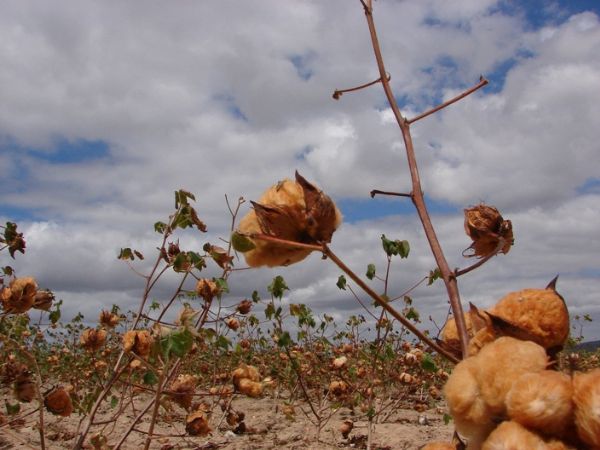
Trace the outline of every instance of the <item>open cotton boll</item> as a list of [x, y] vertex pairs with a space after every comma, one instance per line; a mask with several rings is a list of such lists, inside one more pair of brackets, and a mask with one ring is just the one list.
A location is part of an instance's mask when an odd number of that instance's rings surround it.
[[573, 399], [575, 407], [575, 425], [580, 439], [595, 449], [600, 448], [600, 369], [595, 369], [585, 373], [576, 372], [573, 376]]
[[552, 436], [562, 436], [573, 421], [573, 406], [572, 397], [573, 391], [571, 379], [568, 375], [554, 371], [546, 370], [541, 372], [523, 374], [514, 382], [507, 396], [506, 401], [508, 416], [513, 420], [527, 427]]
[[444, 394], [457, 431], [468, 443], [467, 448], [471, 450], [479, 450], [483, 442], [496, 425], [493, 419], [492, 411], [483, 399], [474, 374], [478, 362], [475, 357], [464, 359], [455, 366], [444, 387]]
[[495, 415], [502, 416], [506, 411], [505, 399], [514, 381], [524, 373], [539, 372], [546, 369], [548, 359], [544, 348], [539, 345], [529, 341], [523, 341], [510, 337], [501, 337], [487, 345], [473, 358], [477, 361], [473, 372], [483, 399]]
[[267, 266], [271, 267], [288, 265], [301, 261], [311, 253], [311, 249], [295, 247], [288, 244], [252, 238], [253, 234], [262, 234], [283, 240], [305, 244], [330, 243], [334, 232], [342, 222], [342, 215], [332, 200], [324, 193], [296, 172], [295, 181], [285, 179], [272, 186], [264, 192], [258, 202], [252, 202], [254, 207], [240, 222], [236, 233], [248, 237], [251, 242], [250, 249], [235, 248], [244, 253], [247, 264], [252, 267]]
[[524, 427], [518, 423], [513, 421], [505, 421], [496, 428], [489, 436], [487, 440], [483, 443], [482, 450], [576, 450], [557, 440], [545, 441], [542, 437]]

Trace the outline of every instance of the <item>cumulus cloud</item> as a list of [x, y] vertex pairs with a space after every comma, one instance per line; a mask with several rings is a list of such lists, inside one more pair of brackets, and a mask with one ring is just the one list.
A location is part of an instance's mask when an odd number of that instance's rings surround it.
[[[138, 304], [142, 280], [115, 258], [121, 246], [135, 247], [150, 255], [158, 244], [151, 225], [172, 210], [174, 189], [184, 188], [196, 194], [198, 212], [209, 227], [209, 234], [185, 236], [187, 244], [199, 250], [204, 242], [227, 238], [230, 219], [225, 200], [256, 199], [267, 186], [299, 170], [338, 200], [367, 199], [370, 189], [410, 192], [410, 180], [400, 134], [389, 113], [380, 85], [333, 100], [333, 90], [355, 86], [378, 78], [361, 3], [305, 1], [284, 9], [276, 0], [254, 3], [226, 0], [209, 9], [197, 2], [181, 2], [176, 7], [159, 2], [105, 2], [62, 0], [47, 7], [32, 1], [7, 2], [0, 18], [0, 164], [1, 220], [11, 220], [16, 213], [28, 239], [28, 252], [13, 263], [20, 273], [31, 273], [63, 296], [67, 310], [91, 312], [116, 300], [129, 309]], [[448, 2], [431, 0], [418, 2], [376, 1], [375, 16], [387, 68], [405, 115], [411, 117], [475, 83], [481, 74], [490, 77], [492, 87], [411, 126], [424, 189], [430, 199], [449, 205], [446, 215], [434, 209], [434, 222], [452, 266], [470, 264], [460, 254], [469, 244], [462, 230], [461, 208], [483, 201], [497, 205], [515, 226], [516, 246], [460, 282], [464, 300], [487, 305], [510, 290], [544, 285], [559, 272], [559, 287], [576, 312], [589, 312], [600, 321], [600, 308], [596, 306], [599, 279], [594, 228], [600, 207], [597, 187], [600, 98], [600, 23], [597, 10], [572, 14], [555, 6], [544, 12], [546, 23], [532, 27], [523, 11], [509, 10], [495, 0]], [[380, 248], [381, 233], [411, 241], [410, 260], [394, 261], [389, 290], [399, 296], [435, 266], [415, 215], [397, 214], [392, 199], [388, 217], [346, 222], [334, 237], [333, 248], [361, 275], [370, 261], [383, 269], [386, 261]], [[287, 268], [235, 272], [231, 281], [231, 300], [265, 287], [276, 273], [284, 275], [292, 288], [288, 300], [305, 302], [319, 311], [335, 311], [341, 316], [362, 311], [351, 294], [334, 286], [340, 270], [313, 254], [307, 262]], [[425, 319], [430, 313], [439, 323], [448, 309], [443, 288], [435, 284], [411, 292]], [[85, 152], [84, 142], [102, 142], [106, 151], [69, 160], [63, 154], [66, 147]], [[157, 293], [169, 298], [169, 278]]]

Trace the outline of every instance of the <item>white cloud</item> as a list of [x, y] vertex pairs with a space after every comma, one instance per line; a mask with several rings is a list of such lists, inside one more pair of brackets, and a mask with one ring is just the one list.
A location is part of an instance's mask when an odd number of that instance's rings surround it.
[[[230, 0], [209, 8], [197, 2], [180, 2], [176, 7], [159, 2], [98, 2], [61, 0], [49, 6], [24, 0], [7, 3], [0, 18], [0, 143], [0, 171], [3, 204], [35, 210], [39, 223], [20, 221], [28, 239], [27, 253], [12, 264], [22, 273], [31, 273], [65, 298], [67, 310], [92, 310], [114, 298], [132, 308], [138, 301], [142, 282], [115, 259], [120, 246], [133, 246], [150, 255], [158, 242], [151, 225], [171, 211], [173, 191], [181, 187], [196, 193], [199, 215], [209, 224], [209, 235], [185, 237], [192, 247], [227, 236], [230, 219], [223, 197], [255, 199], [269, 185], [298, 169], [334, 197], [366, 198], [371, 188], [408, 192], [410, 184], [400, 133], [389, 120], [380, 86], [344, 95], [336, 103], [331, 93], [378, 78], [361, 3], [304, 1], [285, 9], [275, 0], [252, 3]], [[453, 95], [512, 60], [504, 85], [474, 95], [438, 114], [411, 126], [425, 192], [433, 198], [464, 207], [482, 200], [496, 205], [514, 222], [517, 244], [513, 250], [460, 281], [464, 299], [487, 305], [507, 291], [544, 284], [557, 273], [561, 273], [559, 285], [577, 312], [589, 310], [600, 320], [594, 292], [599, 290], [594, 226], [600, 206], [597, 193], [580, 194], [579, 188], [600, 173], [598, 117], [600, 101], [600, 26], [597, 14], [584, 12], [534, 31], [521, 15], [509, 16], [493, 1], [431, 1], [415, 2], [375, 1], [375, 15], [386, 63], [395, 90], [409, 117]], [[416, 218], [400, 216], [345, 225], [335, 236], [333, 248], [361, 275], [369, 262], [385, 264], [378, 242], [382, 233], [411, 241], [413, 251], [408, 261], [394, 262], [391, 289], [400, 294], [434, 267]], [[334, 286], [340, 271], [314, 254], [306, 263], [288, 268], [242, 271], [232, 277], [232, 299], [265, 287], [275, 274], [284, 274], [292, 289], [290, 296], [321, 310], [358, 311], [354, 298]], [[105, 141], [110, 148], [106, 157], [72, 163], [49, 162], [25, 151], [30, 147], [52, 154], [57, 139]], [[435, 216], [435, 224], [453, 265], [467, 264], [459, 254], [468, 244], [460, 216]], [[422, 286], [412, 294], [425, 318], [430, 311], [438, 321], [447, 307], [443, 288]], [[168, 296], [168, 282], [159, 291]]]

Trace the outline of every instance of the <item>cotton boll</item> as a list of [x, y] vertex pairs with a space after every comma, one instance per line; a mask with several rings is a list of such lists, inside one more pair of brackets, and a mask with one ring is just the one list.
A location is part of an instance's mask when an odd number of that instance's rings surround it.
[[250, 236], [254, 248], [243, 251], [247, 264], [252, 267], [265, 266], [285, 266], [301, 261], [311, 253], [311, 249], [299, 248], [288, 244], [251, 238], [252, 234], [263, 234], [282, 240], [308, 244], [330, 243], [334, 231], [341, 225], [342, 216], [339, 210], [330, 198], [296, 172], [296, 181], [286, 179], [277, 183], [265, 191], [258, 202], [252, 202], [254, 207], [240, 222], [237, 232], [243, 235]]
[[494, 414], [501, 416], [506, 413], [505, 399], [513, 383], [520, 375], [530, 372], [539, 372], [545, 369], [548, 361], [545, 349], [539, 345], [529, 341], [523, 341], [510, 337], [501, 337], [484, 347], [478, 355], [474, 357], [476, 362], [473, 372], [481, 393], [482, 398]]
[[573, 392], [571, 378], [566, 374], [554, 371], [546, 370], [540, 372], [523, 374], [514, 382], [506, 398], [507, 413], [510, 418], [522, 425], [546, 434], [556, 436], [562, 436], [573, 419], [573, 405], [572, 398]]
[[565, 444], [557, 440], [547, 442], [540, 436], [524, 427], [518, 423], [513, 421], [506, 421], [499, 425], [489, 436], [482, 446], [482, 450], [575, 450]]
[[600, 369], [595, 369], [586, 373], [576, 372], [573, 376], [573, 399], [575, 406], [575, 425], [580, 439], [595, 449], [600, 448]]
[[449, 442], [434, 442], [426, 444], [423, 448], [422, 446], [419, 450], [456, 450], [456, 446], [453, 444]]
[[444, 392], [447, 403], [454, 420], [457, 432], [468, 441], [467, 449], [472, 450], [477, 450], [481, 448], [481, 444], [495, 427], [491, 410], [483, 399], [474, 373], [478, 362], [475, 357], [465, 359], [455, 366], [444, 387]]
[[489, 310], [490, 313], [508, 322], [529, 335], [527, 337], [549, 350], [562, 348], [569, 334], [569, 314], [564, 300], [555, 290], [556, 278], [544, 289], [526, 289], [508, 294]]

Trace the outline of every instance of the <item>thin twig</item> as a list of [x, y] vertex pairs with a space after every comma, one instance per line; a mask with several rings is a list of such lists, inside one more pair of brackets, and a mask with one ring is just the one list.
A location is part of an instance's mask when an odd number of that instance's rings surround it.
[[481, 76], [479, 83], [455, 97], [425, 112], [411, 119], [406, 120], [407, 124], [411, 124], [432, 114], [458, 101], [476, 91], [484, 86], [488, 84], [488, 80]]
[[[339, 90], [335, 90], [332, 96], [335, 100], [338, 100], [342, 95], [344, 93], [356, 91], [369, 87], [378, 83], [381, 82], [381, 77], [376, 80], [373, 81], [356, 87]], [[391, 81], [391, 76], [388, 74], [386, 74], [387, 81]]]
[[373, 198], [378, 194], [383, 195], [394, 196], [398, 196], [412, 198], [414, 194], [410, 193], [399, 193], [386, 191], [376, 190], [372, 190], [370, 193], [371, 198]]

